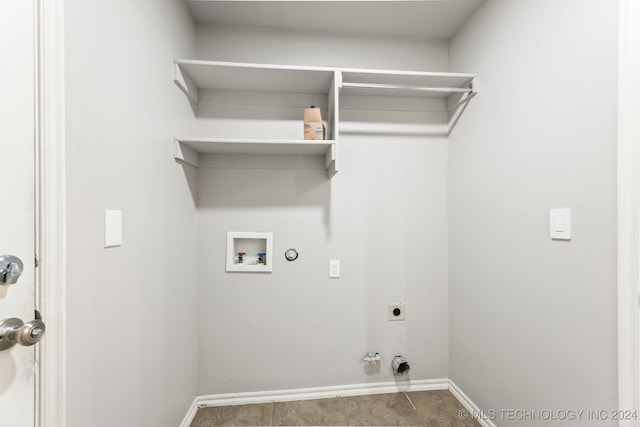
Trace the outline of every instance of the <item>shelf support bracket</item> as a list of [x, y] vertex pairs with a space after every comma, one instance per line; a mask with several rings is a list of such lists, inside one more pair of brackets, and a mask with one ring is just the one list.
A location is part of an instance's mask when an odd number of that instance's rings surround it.
[[337, 144], [334, 142], [330, 147], [325, 156], [325, 166], [327, 169], [327, 173], [329, 178], [333, 177], [338, 171], [336, 166], [337, 156]]
[[477, 91], [475, 87], [475, 79], [470, 85], [468, 91], [461, 96], [456, 104], [448, 110], [452, 113], [449, 120], [448, 125], [447, 136], [449, 136], [457, 124], [460, 118], [464, 112], [468, 105], [471, 100], [477, 95]]
[[174, 80], [175, 83], [182, 92], [186, 95], [193, 107], [198, 104], [198, 91], [197, 87], [189, 77], [181, 71], [180, 64], [174, 63], [174, 69], [175, 73]]
[[180, 142], [174, 139], [174, 157], [177, 162], [185, 165], [189, 165], [198, 168], [199, 166], [199, 157], [198, 153], [194, 150], [184, 145]]

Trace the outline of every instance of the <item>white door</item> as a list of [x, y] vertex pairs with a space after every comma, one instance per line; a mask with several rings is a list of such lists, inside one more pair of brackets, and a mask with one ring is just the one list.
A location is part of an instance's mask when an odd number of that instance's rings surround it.
[[[0, 187], [2, 195], [0, 202], [0, 255], [15, 255], [24, 262], [23, 273], [15, 284], [0, 284], [0, 325], [4, 319], [16, 318], [26, 322], [34, 320], [35, 294], [35, 99], [36, 94], [35, 83], [35, 17], [34, 0], [0, 1]], [[35, 418], [35, 346], [23, 346], [19, 344], [0, 352], [0, 424], [4, 426], [21, 427], [33, 427]], [[3, 336], [0, 340], [0, 344], [10, 342], [16, 335], [11, 333], [11, 337]]]

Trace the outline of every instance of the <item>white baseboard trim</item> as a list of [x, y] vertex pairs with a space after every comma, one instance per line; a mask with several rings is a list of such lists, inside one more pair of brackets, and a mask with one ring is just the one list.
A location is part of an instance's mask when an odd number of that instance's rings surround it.
[[[468, 412], [470, 416], [476, 416], [481, 413], [481, 409], [451, 380], [448, 380], [450, 392], [459, 400]], [[481, 417], [477, 417], [476, 421], [483, 427], [497, 427], [491, 420], [485, 419]]]
[[[452, 380], [444, 379], [421, 380], [401, 382], [387, 382], [323, 387], [253, 392], [232, 393], [211, 395], [196, 396], [182, 422], [179, 427], [189, 427], [195, 416], [198, 408], [208, 407], [263, 403], [354, 396], [413, 391], [448, 390], [455, 396], [472, 416], [482, 413], [480, 409]], [[478, 419], [478, 423], [483, 427], [497, 427], [491, 420]]]
[[182, 421], [180, 425], [180, 427], [190, 427], [191, 424], [197, 412], [198, 408], [197, 403], [198, 397], [196, 396], [183, 420]]
[[338, 397], [388, 393], [407, 391], [439, 390], [448, 388], [448, 379], [436, 379], [432, 380], [423, 380], [400, 382], [371, 383], [363, 384], [296, 389], [239, 393], [221, 394], [200, 396], [196, 398], [198, 407], [208, 407], [247, 404], [317, 399]]
[[270, 391], [234, 393], [197, 396], [179, 427], [189, 427], [196, 413], [198, 408], [209, 407], [291, 401], [377, 394], [392, 393], [406, 391], [449, 390], [449, 379], [443, 378], [441, 379], [421, 380], [398, 382], [387, 382], [334, 386]]

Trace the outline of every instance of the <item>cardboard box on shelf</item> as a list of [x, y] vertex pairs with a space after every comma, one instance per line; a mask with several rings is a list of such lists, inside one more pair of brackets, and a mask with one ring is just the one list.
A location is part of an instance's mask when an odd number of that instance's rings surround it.
[[304, 109], [304, 140], [324, 140], [326, 135], [326, 129], [321, 116], [320, 108], [312, 106], [312, 107]]
[[325, 140], [325, 125], [321, 122], [304, 122], [304, 140]]

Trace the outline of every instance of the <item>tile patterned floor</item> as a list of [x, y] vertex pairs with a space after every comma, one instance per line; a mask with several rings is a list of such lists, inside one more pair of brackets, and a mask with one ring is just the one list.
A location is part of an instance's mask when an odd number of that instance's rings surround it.
[[204, 408], [199, 409], [190, 427], [233, 426], [406, 426], [441, 427], [475, 427], [480, 425], [472, 420], [460, 420], [458, 413], [463, 407], [449, 391], [445, 390], [386, 394], [312, 400]]

